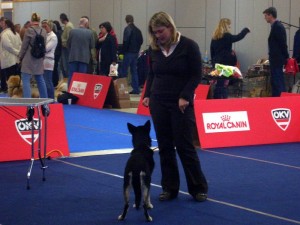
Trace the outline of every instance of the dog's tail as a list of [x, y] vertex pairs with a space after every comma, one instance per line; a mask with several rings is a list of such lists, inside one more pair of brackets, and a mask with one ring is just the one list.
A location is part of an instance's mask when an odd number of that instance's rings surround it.
[[141, 181], [143, 180], [142, 176], [143, 178], [142, 172], [140, 173], [134, 173], [133, 176], [132, 181], [132, 185], [135, 195], [135, 206], [137, 210], [139, 209], [141, 202], [142, 195], [141, 186]]

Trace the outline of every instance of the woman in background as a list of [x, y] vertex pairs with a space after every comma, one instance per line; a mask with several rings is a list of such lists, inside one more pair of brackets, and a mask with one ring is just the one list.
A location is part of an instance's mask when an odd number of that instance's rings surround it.
[[15, 27], [11, 20], [6, 19], [4, 22], [4, 29], [1, 33], [0, 51], [1, 55], [0, 60], [1, 58], [1, 75], [3, 78], [3, 85], [1, 81], [1, 83], [5, 92], [7, 91], [7, 84], [6, 82], [12, 74], [13, 75], [19, 74], [19, 64], [19, 60], [18, 56], [20, 51], [22, 42], [20, 37], [18, 33], [15, 31]]
[[60, 79], [60, 74], [61, 70], [60, 69], [60, 65], [59, 65], [62, 52], [62, 41], [61, 36], [63, 31], [61, 26], [59, 22], [56, 20], [52, 22], [56, 25], [56, 30], [53, 29], [53, 30], [57, 37], [58, 42], [57, 45], [56, 50], [55, 48], [54, 59], [55, 61], [53, 71], [53, 84], [55, 88], [58, 84]]
[[[213, 34], [211, 42], [210, 50], [212, 62], [212, 66], [214, 67], [216, 63], [232, 66], [236, 66], [237, 62], [236, 56], [232, 48], [232, 44], [241, 40], [251, 31], [247, 28], [244, 28], [240, 33], [236, 35], [232, 35], [230, 32], [230, 27], [231, 23], [230, 19], [226, 18], [222, 18], [219, 23]], [[214, 99], [223, 99], [228, 98], [228, 80], [217, 80], [214, 91]]]
[[50, 98], [54, 99], [54, 93], [53, 76], [52, 78], [55, 61], [55, 57], [54, 55], [56, 47], [58, 42], [57, 37], [53, 31], [53, 21], [43, 20], [42, 23], [42, 27], [46, 30], [47, 34], [46, 43], [46, 52], [44, 60], [44, 74], [43, 74], [47, 89], [48, 98]]
[[112, 29], [113, 29], [110, 23], [111, 22], [104, 22], [99, 25], [99, 26], [102, 36], [98, 41], [97, 49], [99, 50], [99, 74], [102, 75], [108, 75], [110, 70], [110, 65], [112, 64], [116, 64], [117, 62], [117, 55], [116, 38], [111, 33]]
[[44, 58], [36, 58], [31, 55], [31, 51], [36, 35], [41, 33], [44, 38], [46, 44], [46, 36], [47, 36], [46, 32], [40, 25], [40, 16], [35, 13], [33, 13], [31, 17], [31, 26], [26, 30], [19, 55], [21, 63], [21, 76], [23, 84], [23, 98], [31, 98], [31, 87], [30, 83], [32, 75], [36, 80], [40, 98], [47, 98], [47, 91], [46, 86], [43, 75], [44, 73], [44, 63], [43, 65]]

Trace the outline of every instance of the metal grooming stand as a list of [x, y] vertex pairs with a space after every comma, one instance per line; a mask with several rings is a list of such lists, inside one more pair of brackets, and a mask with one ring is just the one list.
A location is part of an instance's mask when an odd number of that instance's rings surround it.
[[[53, 99], [43, 98], [0, 98], [0, 107], [3, 106], [26, 106], [28, 110], [28, 108], [36, 109], [37, 112], [39, 125], [38, 130], [39, 137], [38, 138], [38, 148], [37, 150], [40, 162], [41, 162], [41, 168], [43, 172], [43, 176], [42, 180], [45, 181], [45, 169], [48, 167], [45, 165], [46, 155], [46, 147], [47, 141], [46, 143], [47, 133], [47, 119], [48, 115], [46, 113], [44, 116], [45, 120], [44, 133], [44, 155], [42, 158], [41, 151], [41, 139], [42, 141], [41, 132], [41, 111], [40, 113], [41, 106], [48, 105], [48, 104], [53, 102]], [[32, 119], [31, 122], [31, 160], [30, 165], [28, 169], [27, 176], [27, 189], [31, 189], [30, 188], [29, 182], [33, 165], [34, 161], [34, 151], [35, 153], [34, 144], [34, 129], [35, 131], [34, 119]]]

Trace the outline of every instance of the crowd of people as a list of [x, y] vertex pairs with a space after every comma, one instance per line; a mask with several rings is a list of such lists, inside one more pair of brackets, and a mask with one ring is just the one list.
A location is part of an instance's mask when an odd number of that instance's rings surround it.
[[[3, 17], [0, 18], [1, 35], [0, 51], [1, 69], [1, 93], [7, 93], [7, 81], [11, 75], [20, 75], [23, 86], [23, 97], [27, 98], [31, 97], [31, 82], [33, 77], [37, 84], [40, 97], [54, 99], [54, 91], [60, 80], [70, 84], [74, 72], [105, 75], [110, 75], [110, 66], [118, 63], [118, 50], [119, 46], [117, 37], [111, 24], [109, 21], [102, 22], [99, 26], [100, 31], [99, 34], [89, 26], [89, 18], [83, 15], [79, 20], [78, 27], [74, 26], [65, 13], [61, 13], [58, 20], [41, 19], [37, 13], [33, 13], [30, 20], [26, 22], [22, 28], [17, 24], [14, 25], [12, 21]], [[132, 77], [133, 93], [139, 94], [138, 76], [136, 71], [138, 55], [143, 41], [137, 40], [136, 34], [135, 30], [141, 31], [133, 24], [133, 15], [126, 15], [126, 21], [128, 25], [124, 30], [124, 45], [127, 48], [123, 50], [124, 58], [124, 65], [120, 73], [120, 77], [128, 77], [128, 67], [131, 67]], [[36, 36], [41, 35], [45, 41], [45, 53], [44, 57], [38, 58], [32, 56], [31, 52]]]
[[[1, 81], [0, 92], [7, 93], [7, 84], [6, 82], [11, 75], [22, 74], [22, 80], [24, 88], [24, 97], [30, 97], [30, 81], [33, 74], [37, 84], [41, 97], [54, 98], [54, 91], [60, 80], [64, 80], [69, 86], [74, 72], [94, 74], [109, 75], [111, 66], [118, 64], [118, 50], [124, 56], [118, 70], [120, 78], [127, 77], [130, 69], [132, 90], [130, 94], [140, 94], [140, 87], [144, 85], [140, 83], [137, 68], [137, 62], [143, 41], [143, 37], [140, 30], [134, 23], [134, 17], [126, 14], [125, 21], [127, 25], [124, 29], [122, 46], [121, 50], [113, 27], [109, 21], [102, 22], [99, 26], [99, 33], [90, 27], [88, 16], [82, 16], [79, 20], [78, 27], [74, 26], [65, 13], [61, 13], [58, 20], [41, 20], [39, 15], [33, 13], [30, 21], [26, 21], [21, 29], [20, 23], [14, 25], [12, 21], [1, 16], [0, 20], [1, 42], [0, 46], [1, 74]], [[266, 21], [272, 25], [270, 35], [268, 40], [269, 46], [269, 57], [271, 73], [271, 78], [272, 96], [279, 96], [281, 92], [285, 91], [285, 83], [282, 69], [288, 57], [286, 32], [283, 26], [277, 19], [277, 11], [273, 6], [263, 11]], [[237, 66], [237, 58], [232, 47], [233, 43], [241, 40], [251, 31], [245, 27], [241, 32], [235, 35], [230, 32], [231, 21], [227, 18], [221, 18], [213, 34], [210, 47], [211, 60], [213, 66], [217, 63], [233, 66]], [[44, 59], [36, 59], [29, 54], [32, 45], [36, 34], [41, 31], [45, 39], [46, 49], [46, 53]], [[227, 87], [229, 82], [228, 80], [219, 80], [215, 82], [214, 95], [215, 99], [228, 97]]]

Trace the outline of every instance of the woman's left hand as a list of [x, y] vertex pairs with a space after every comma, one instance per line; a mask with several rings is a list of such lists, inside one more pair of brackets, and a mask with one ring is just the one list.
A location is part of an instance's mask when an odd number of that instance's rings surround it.
[[180, 98], [179, 101], [179, 108], [182, 113], [184, 113], [184, 112], [187, 106], [188, 107], [189, 106], [189, 102], [186, 100], [182, 98]]

